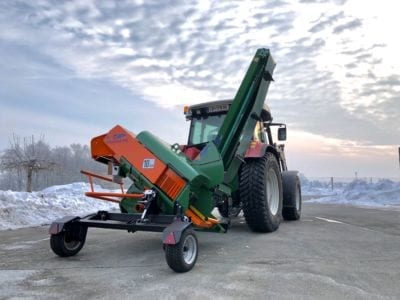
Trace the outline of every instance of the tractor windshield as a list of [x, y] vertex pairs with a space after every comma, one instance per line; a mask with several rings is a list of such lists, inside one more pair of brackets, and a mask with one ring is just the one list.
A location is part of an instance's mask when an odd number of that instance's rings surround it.
[[188, 145], [198, 144], [207, 142], [215, 139], [218, 133], [220, 127], [226, 115], [227, 114], [220, 114], [218, 115], [206, 115], [193, 118], [191, 122], [189, 136]]

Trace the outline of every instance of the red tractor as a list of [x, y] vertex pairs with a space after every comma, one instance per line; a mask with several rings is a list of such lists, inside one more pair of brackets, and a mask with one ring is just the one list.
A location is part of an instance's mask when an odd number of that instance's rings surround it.
[[[273, 123], [269, 107], [264, 104], [261, 114], [257, 119], [251, 142], [242, 159], [239, 174], [224, 174], [230, 178], [225, 181], [234, 182], [233, 186], [237, 187], [230, 197], [215, 195], [216, 205], [221, 215], [226, 218], [235, 217], [243, 210], [244, 216], [248, 225], [253, 231], [262, 232], [273, 232], [279, 227], [282, 217], [286, 220], [299, 220], [301, 213], [301, 188], [297, 171], [288, 171], [284, 151], [284, 144], [276, 144], [273, 140], [273, 132], [277, 131], [278, 141], [286, 141], [286, 125], [281, 123]], [[215, 139], [233, 100], [222, 100], [194, 105], [184, 108], [186, 119], [191, 122], [187, 145], [181, 147], [181, 149], [189, 159], [194, 159], [201, 150], [201, 146]], [[271, 130], [275, 126], [277, 130]]]

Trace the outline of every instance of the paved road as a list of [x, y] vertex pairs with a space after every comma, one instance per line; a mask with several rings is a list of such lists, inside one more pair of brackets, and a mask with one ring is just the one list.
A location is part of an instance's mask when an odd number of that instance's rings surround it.
[[307, 299], [311, 298], [348, 299], [400, 299], [400, 212], [306, 203], [303, 208], [303, 219], [298, 222], [284, 222], [277, 232], [269, 234], [256, 234], [249, 231], [242, 217], [237, 219], [228, 234], [199, 233], [200, 252], [197, 264], [192, 271], [184, 274], [176, 274], [169, 269], [165, 262], [159, 233], [141, 233], [129, 234], [125, 232], [95, 229], [89, 230], [86, 245], [77, 256], [65, 259], [57, 257], [51, 252], [46, 227], [33, 228], [0, 232], [0, 299], [18, 298], [83, 299], [89, 298], [120, 299], [172, 299], [176, 298], [210, 299], [232, 298], [245, 299]]

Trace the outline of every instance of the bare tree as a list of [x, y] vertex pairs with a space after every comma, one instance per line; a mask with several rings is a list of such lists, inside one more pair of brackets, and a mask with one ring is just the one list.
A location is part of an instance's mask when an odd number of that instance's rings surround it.
[[[25, 190], [39, 190], [53, 185], [66, 184], [74, 182], [79, 182], [88, 180], [80, 172], [81, 168], [99, 173], [104, 173], [107, 167], [96, 162], [91, 158], [90, 149], [87, 145], [75, 144], [68, 146], [60, 146], [52, 148], [44, 142], [42, 136], [37, 142], [33, 137], [22, 139], [14, 135], [10, 141], [10, 147], [0, 152], [0, 188], [5, 190], [9, 189], [18, 191]], [[105, 182], [96, 182], [103, 184]]]
[[51, 151], [49, 145], [44, 142], [44, 138], [42, 136], [36, 143], [33, 135], [29, 138], [24, 138], [22, 142], [19, 136], [13, 134], [13, 138], [10, 142], [10, 148], [6, 149], [0, 159], [0, 165], [1, 169], [13, 172], [24, 173], [26, 177], [26, 192], [32, 192], [32, 181], [33, 175], [43, 171], [52, 169], [56, 164], [51, 159]]

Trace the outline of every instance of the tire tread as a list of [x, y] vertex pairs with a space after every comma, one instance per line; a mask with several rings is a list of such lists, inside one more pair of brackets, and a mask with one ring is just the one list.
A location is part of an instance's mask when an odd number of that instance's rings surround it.
[[181, 238], [179, 243], [174, 245], [165, 245], [165, 250], [166, 260], [169, 267], [176, 272], [181, 273], [189, 271], [193, 268], [197, 260], [198, 252], [198, 246], [197, 246], [197, 250], [196, 257], [193, 263], [189, 265], [184, 261], [182, 256], [183, 248], [182, 250], [183, 244], [183, 242], [186, 237], [186, 236], [190, 234], [194, 236], [197, 245], [197, 237], [192, 229], [187, 229], [182, 233]]
[[280, 207], [282, 207], [282, 189], [279, 171], [279, 166], [275, 157], [270, 153], [266, 153], [262, 158], [246, 161], [241, 170], [240, 179], [240, 196], [242, 201], [244, 214], [246, 222], [252, 231], [257, 232], [272, 232], [278, 229], [281, 218], [281, 213], [279, 210], [277, 218], [272, 218], [269, 211], [268, 201], [266, 199], [265, 178], [265, 174], [268, 170], [266, 166], [268, 164], [272, 164], [272, 166], [278, 173], [278, 180], [280, 187]]

